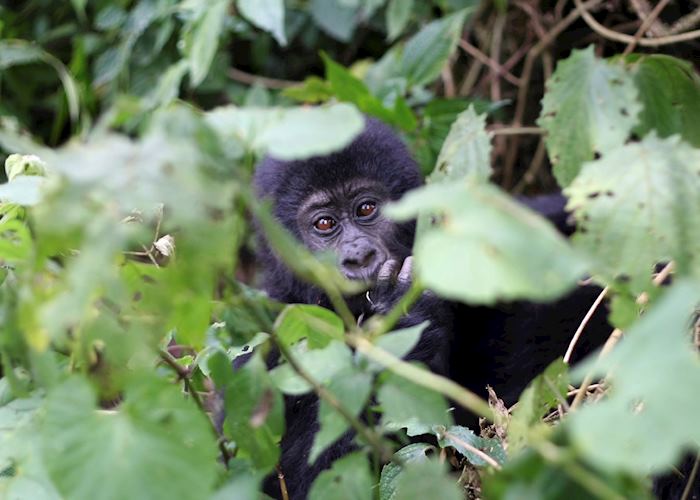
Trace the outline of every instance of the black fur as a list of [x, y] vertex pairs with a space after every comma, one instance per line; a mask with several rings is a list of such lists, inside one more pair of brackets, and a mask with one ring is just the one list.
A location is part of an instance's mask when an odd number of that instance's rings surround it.
[[[430, 320], [430, 325], [407, 359], [422, 361], [434, 371], [448, 376], [479, 394], [486, 396], [486, 384], [491, 385], [507, 405], [513, 404], [528, 382], [552, 361], [564, 354], [573, 333], [600, 291], [596, 286], [579, 287], [567, 297], [553, 304], [511, 303], [492, 308], [451, 304], [428, 293], [423, 295], [397, 326], [406, 327]], [[259, 165], [254, 178], [259, 198], [273, 200], [275, 217], [299, 239], [303, 239], [296, 218], [299, 205], [314, 191], [333, 189], [359, 180], [377, 181], [387, 189], [389, 199], [394, 200], [422, 184], [422, 178], [406, 147], [387, 126], [373, 119], [367, 119], [365, 131], [343, 150], [328, 156], [301, 161], [286, 162], [268, 158]], [[287, 430], [281, 444], [282, 455], [280, 464], [291, 499], [296, 500], [306, 498], [311, 484], [320, 471], [329, 468], [333, 461], [353, 449], [353, 435], [349, 432], [323, 453], [314, 464], [308, 465], [307, 458], [317, 427], [318, 399], [313, 395], [285, 398]], [[298, 280], [261, 239], [259, 255], [265, 289], [271, 297], [282, 302], [319, 304], [330, 307], [321, 291]], [[571, 234], [573, 227], [564, 209], [566, 200], [559, 194], [534, 198], [522, 198], [521, 202], [548, 218], [563, 234]], [[611, 331], [604, 308], [600, 308], [591, 320], [575, 351], [574, 362], [603, 343]], [[402, 294], [408, 284], [394, 287], [380, 287], [371, 291], [373, 308], [363, 301], [353, 308], [356, 315], [386, 312]], [[414, 234], [414, 223], [396, 225], [388, 243], [392, 257], [400, 262], [410, 255]], [[277, 477], [270, 477], [265, 486], [266, 493], [280, 498]], [[474, 417], [458, 410], [456, 421], [473, 427], [476, 423]], [[674, 490], [663, 490], [671, 499], [683, 484], [676, 480]]]

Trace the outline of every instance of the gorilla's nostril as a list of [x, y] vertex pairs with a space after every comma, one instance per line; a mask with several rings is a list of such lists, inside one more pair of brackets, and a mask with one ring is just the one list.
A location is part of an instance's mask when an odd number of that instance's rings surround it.
[[367, 267], [373, 262], [376, 255], [376, 251], [372, 248], [365, 256], [362, 260], [361, 265], [363, 268]]

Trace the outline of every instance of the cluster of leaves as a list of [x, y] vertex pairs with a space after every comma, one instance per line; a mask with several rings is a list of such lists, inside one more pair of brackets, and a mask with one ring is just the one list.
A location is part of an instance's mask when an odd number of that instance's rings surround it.
[[[548, 85], [539, 119], [555, 176], [567, 195], [579, 229], [570, 242], [491, 183], [491, 139], [483, 112], [497, 109], [499, 103], [436, 99], [430, 86], [452, 56], [471, 11], [458, 1], [435, 2], [445, 15], [433, 20], [417, 6], [425, 25], [413, 35], [398, 39], [416, 14], [410, 1], [333, 0], [286, 9], [281, 1], [145, 1], [135, 2], [72, 2], [51, 11], [59, 23], [37, 30], [35, 43], [19, 40], [0, 41], [0, 71], [16, 101], [3, 100], [0, 146], [8, 153], [0, 204], [0, 494], [12, 498], [258, 498], [262, 478], [274, 470], [284, 429], [283, 395], [318, 394], [320, 427], [311, 451], [311, 460], [352, 428], [359, 450], [336, 461], [312, 486], [311, 498], [325, 498], [330, 487], [350, 498], [417, 499], [432, 496], [456, 500], [465, 496], [559, 498], [577, 493], [595, 498], [648, 497], [647, 474], [667, 471], [683, 451], [699, 449], [698, 402], [693, 390], [700, 385], [700, 364], [687, 335], [689, 319], [700, 298], [700, 128], [697, 122], [700, 82], [688, 63], [662, 55], [630, 55], [601, 60], [589, 47], [560, 62]], [[419, 232], [414, 250], [417, 280], [407, 300], [427, 287], [446, 298], [487, 305], [510, 299], [547, 300], [566, 294], [585, 273], [606, 287], [612, 299], [612, 319], [629, 337], [607, 356], [595, 356], [569, 375], [567, 364], [558, 361], [531, 383], [512, 412], [401, 359], [415, 345], [425, 325], [391, 332], [396, 310], [359, 328], [344, 306], [342, 295], [358, 291], [329, 264], [311, 255], [280, 228], [250, 193], [250, 174], [256, 158], [267, 153], [298, 160], [341, 149], [362, 129], [362, 112], [375, 115], [408, 133], [429, 176], [429, 184], [386, 210], [396, 220], [419, 218]], [[349, 40], [362, 19], [382, 19], [392, 47], [376, 62], [350, 71], [324, 54], [325, 78], [315, 77], [274, 96], [255, 86], [245, 96], [221, 79], [229, 65], [226, 42], [253, 37], [257, 26], [281, 44], [292, 43], [307, 21], [339, 40]], [[255, 213], [269, 241], [295, 273], [325, 289], [339, 315], [314, 305], [277, 305], [236, 279], [238, 249], [248, 241], [247, 213]], [[612, 389], [601, 402], [576, 409], [555, 427], [542, 420], [557, 405], [566, 414], [569, 383], [603, 376]], [[495, 421], [483, 434], [455, 425], [446, 398]], [[235, 103], [206, 111], [176, 101], [186, 77], [192, 101], [205, 107], [223, 92]], [[2, 32], [26, 39], [29, 12], [9, 12]], [[33, 101], [47, 86], [38, 62], [57, 72], [61, 83], [45, 102]], [[64, 134], [67, 119], [80, 135], [57, 149], [38, 144], [25, 128], [53, 143]], [[673, 262], [675, 283], [660, 290], [651, 275], [656, 265]], [[52, 39], [76, 34], [70, 57], [49, 50]], [[50, 131], [39, 128], [33, 114], [48, 104], [56, 111]], [[222, 395], [226, 417], [221, 430], [205, 414], [218, 411], [211, 385]], [[231, 371], [231, 361], [254, 347], [256, 352], [240, 370]], [[273, 345], [283, 360], [269, 371], [264, 358]], [[326, 103], [317, 107], [269, 106], [294, 101]], [[460, 470], [459, 480], [446, 469], [448, 463]]]

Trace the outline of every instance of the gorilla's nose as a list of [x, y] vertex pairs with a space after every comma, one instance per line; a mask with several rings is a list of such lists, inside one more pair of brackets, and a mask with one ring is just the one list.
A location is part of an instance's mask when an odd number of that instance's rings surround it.
[[371, 274], [378, 263], [377, 253], [375, 249], [370, 247], [363, 247], [357, 246], [348, 250], [341, 262], [341, 266], [350, 279], [356, 279], [369, 277], [367, 275]]

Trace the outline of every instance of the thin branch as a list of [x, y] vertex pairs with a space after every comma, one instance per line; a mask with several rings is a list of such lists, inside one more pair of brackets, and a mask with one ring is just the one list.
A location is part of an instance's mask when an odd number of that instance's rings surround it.
[[[191, 373], [188, 369], [180, 365], [174, 357], [164, 349], [160, 349], [159, 352], [160, 359], [172, 369], [183, 382], [187, 392], [192, 398], [198, 408], [206, 415], [208, 414], [199, 394], [196, 389], [192, 387], [190, 379]], [[217, 428], [211, 418], [207, 418], [214, 433], [217, 437], [217, 442], [225, 465], [228, 466], [229, 461], [233, 458], [226, 445], [226, 439]]]
[[700, 23], [700, 8], [696, 8], [696, 9], [679, 19], [669, 28], [668, 33], [671, 35], [686, 31]]
[[643, 21], [641, 25], [635, 34], [632, 41], [626, 47], [622, 55], [625, 56], [632, 52], [643, 35], [650, 27], [658, 17], [663, 9], [669, 2], [671, 0], [660, 0], [660, 1], [651, 12]]
[[593, 315], [602, 302], [608, 292], [609, 288], [605, 287], [598, 296], [584, 317], [572, 338], [563, 359], [564, 362], [568, 364], [574, 349], [583, 331]]
[[545, 129], [538, 127], [490, 127], [489, 130], [493, 135], [541, 135], [545, 133]]
[[461, 406], [480, 416], [493, 420], [493, 413], [487, 402], [475, 394], [449, 379], [411, 364], [398, 358], [386, 351], [376, 346], [364, 337], [356, 334], [347, 334], [346, 341], [354, 348], [369, 358], [381, 364], [391, 371], [418, 385], [425, 387], [440, 393], [451, 399]]
[[688, 500], [692, 491], [696, 476], [697, 476], [700, 463], [700, 453], [698, 453], [695, 460], [693, 467], [690, 474], [689, 474], [687, 482], [682, 494], [680, 500]]
[[472, 453], [476, 455], [495, 469], [500, 471], [501, 467], [500, 464], [493, 458], [487, 454], [483, 451], [455, 435], [445, 431], [442, 435], [458, 444]]
[[[624, 333], [620, 329], [615, 328], [605, 343], [598, 357], [600, 359], [604, 358], [617, 344]], [[575, 397], [571, 405], [571, 409], [572, 411], [578, 407], [582, 402], [587, 392], [587, 388], [591, 383], [593, 379], [593, 375], [589, 374], [585, 376], [580, 388], [580, 392]], [[674, 266], [673, 261], [670, 261], [652, 280], [653, 285], [658, 287], [663, 283], [673, 270]]]
[[326, 388], [313, 378], [299, 362], [291, 351], [284, 343], [279, 341], [277, 335], [273, 332], [272, 337], [281, 353], [296, 373], [310, 385], [319, 398], [328, 404], [347, 421], [350, 426], [373, 448], [382, 461], [389, 461], [393, 459], [393, 452], [386, 447], [380, 435], [366, 426], [356, 417]]
[[251, 85], [258, 84], [270, 89], [279, 90], [294, 86], [300, 85], [301, 82], [278, 79], [252, 74], [236, 68], [228, 68], [228, 76], [234, 80], [247, 85]]
[[287, 487], [285, 477], [281, 468], [277, 464], [276, 469], [280, 490], [282, 496], [282, 500], [289, 500], [289, 496]]
[[487, 66], [496, 74], [503, 77], [508, 82], [516, 86], [520, 86], [520, 80], [498, 63], [493, 60], [467, 41], [463, 39], [459, 41], [460, 48], [480, 62], [482, 64]]
[[[586, 23], [591, 29], [603, 37], [609, 40], [628, 44], [634, 41], [635, 37], [617, 32], [606, 27], [596, 21], [588, 11], [588, 7], [579, 0], [573, 0], [577, 7], [576, 12], [580, 13]], [[654, 38], [643, 38], [638, 41], [638, 44], [645, 47], [656, 47], [692, 40], [700, 37], [700, 30], [695, 30], [675, 35], [672, 35]]]

